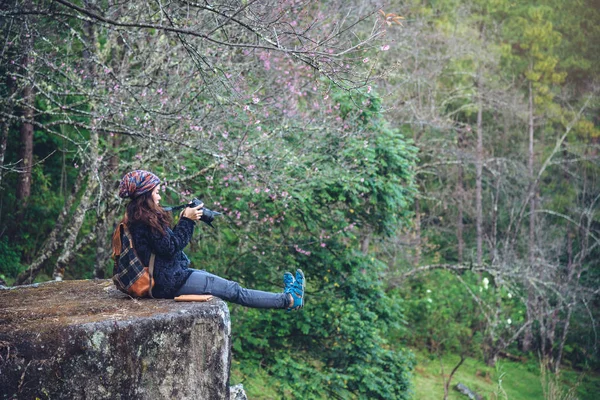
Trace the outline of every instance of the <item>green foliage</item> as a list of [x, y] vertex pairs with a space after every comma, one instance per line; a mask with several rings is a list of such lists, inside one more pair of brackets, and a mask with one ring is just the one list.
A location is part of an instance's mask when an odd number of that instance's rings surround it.
[[[413, 280], [398, 292], [402, 296], [407, 311], [405, 315], [411, 329], [403, 335], [399, 335], [412, 346], [426, 349], [434, 355], [441, 355], [449, 353], [464, 354], [471, 357], [484, 358], [492, 345], [488, 336], [490, 328], [494, 330], [494, 335], [502, 335], [512, 331], [513, 326], [518, 326], [523, 323], [524, 308], [518, 299], [519, 293], [515, 293], [513, 288], [500, 285], [489, 275], [480, 276], [470, 272], [466, 272], [457, 277], [449, 271], [435, 271], [429, 274]], [[489, 311], [491, 304], [498, 310], [496, 315], [485, 315], [482, 311]]]
[[394, 398], [401, 399], [408, 398], [409, 374], [411, 367], [410, 353], [394, 349], [386, 339], [391, 329], [399, 330], [402, 322], [402, 311], [398, 300], [385, 295], [380, 278], [382, 265], [356, 254], [348, 253], [346, 260], [335, 257], [327, 250], [311, 254], [310, 261], [300, 264], [308, 279], [307, 307], [300, 313], [279, 314], [235, 308], [232, 315], [232, 322], [243, 335], [234, 342], [234, 358], [244, 360], [240, 369], [248, 374], [259, 363], [267, 366], [271, 374], [277, 377], [281, 385], [280, 396], [288, 390], [296, 397], [304, 399], [321, 398], [324, 393], [343, 398], [352, 393], [359, 398], [379, 399]]
[[21, 272], [22, 268], [20, 261], [21, 256], [18, 248], [9, 244], [8, 240], [5, 236], [4, 238], [0, 238], [0, 278], [6, 281], [9, 285], [13, 278]]
[[[411, 285], [406, 288], [401, 292], [408, 310], [406, 317], [411, 328], [405, 337], [409, 344], [422, 348], [428, 348], [430, 352], [452, 352], [469, 354], [473, 356], [481, 356], [481, 339], [476, 334], [483, 322], [477, 306], [470, 295], [458, 281], [450, 273], [439, 271], [424, 278], [414, 280]], [[467, 281], [474, 281], [473, 277], [467, 277]], [[476, 281], [472, 285], [476, 287]]]

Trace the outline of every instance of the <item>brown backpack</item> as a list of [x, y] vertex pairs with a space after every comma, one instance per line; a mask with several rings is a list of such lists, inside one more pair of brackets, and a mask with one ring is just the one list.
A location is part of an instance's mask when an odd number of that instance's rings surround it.
[[115, 232], [113, 239], [115, 245], [113, 255], [114, 260], [113, 281], [118, 289], [131, 296], [138, 297], [152, 297], [152, 289], [154, 285], [153, 273], [155, 254], [151, 254], [149, 266], [145, 267], [137, 255], [130, 232], [125, 224], [121, 223]]

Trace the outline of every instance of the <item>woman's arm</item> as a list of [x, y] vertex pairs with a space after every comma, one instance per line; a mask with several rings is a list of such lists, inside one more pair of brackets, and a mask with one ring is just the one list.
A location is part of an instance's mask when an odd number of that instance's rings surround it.
[[180, 251], [184, 249], [186, 245], [190, 242], [193, 232], [195, 224], [190, 218], [182, 217], [179, 222], [172, 231], [168, 230], [164, 235], [159, 232], [151, 231], [149, 235], [149, 246], [152, 252], [163, 257], [172, 257]]

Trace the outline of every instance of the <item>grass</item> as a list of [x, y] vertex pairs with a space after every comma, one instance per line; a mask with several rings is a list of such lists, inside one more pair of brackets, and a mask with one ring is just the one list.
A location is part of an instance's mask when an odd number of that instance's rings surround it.
[[230, 381], [230, 385], [242, 383], [248, 399], [257, 400], [275, 400], [281, 398], [277, 393], [278, 384], [275, 379], [269, 376], [266, 371], [260, 368], [255, 369], [253, 375], [245, 375], [238, 367], [239, 362], [233, 361], [232, 363]]
[[[544, 400], [544, 395], [540, 378], [539, 366], [536, 362], [520, 363], [502, 359], [498, 361], [496, 367], [488, 367], [485, 363], [468, 357], [454, 375], [450, 387], [449, 399], [463, 400], [468, 398], [458, 392], [454, 388], [459, 382], [489, 400]], [[415, 400], [439, 400], [443, 398], [444, 392], [444, 386], [439, 358], [430, 356], [425, 352], [413, 349], [417, 360], [417, 364], [414, 371], [413, 386]], [[564, 370], [562, 382], [567, 388], [578, 384], [577, 395], [580, 400], [588, 400], [597, 399], [600, 388], [600, 375], [583, 374], [570, 370]], [[448, 375], [461, 358], [457, 355], [451, 354], [443, 357], [444, 373]]]
[[[543, 395], [539, 377], [536, 373], [529, 371], [525, 365], [519, 363], [499, 361], [496, 367], [492, 368], [477, 360], [468, 357], [454, 375], [450, 387], [449, 399], [465, 399], [466, 397], [453, 389], [459, 382], [465, 385], [471, 390], [483, 396], [487, 399], [503, 399], [520, 400], [543, 399]], [[444, 390], [444, 385], [441, 373], [441, 363], [437, 357], [430, 357], [420, 351], [415, 351], [417, 362], [414, 373], [414, 385], [415, 399], [433, 399], [438, 400], [443, 398]], [[448, 375], [461, 358], [457, 355], [446, 355], [442, 359], [446, 376]]]

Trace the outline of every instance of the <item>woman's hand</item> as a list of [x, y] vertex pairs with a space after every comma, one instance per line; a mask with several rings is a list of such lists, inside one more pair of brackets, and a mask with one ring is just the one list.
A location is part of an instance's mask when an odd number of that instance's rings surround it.
[[200, 220], [203, 214], [203, 208], [204, 204], [202, 203], [196, 207], [193, 208], [189, 207], [184, 209], [181, 214], [180, 217], [185, 217], [192, 220]]

